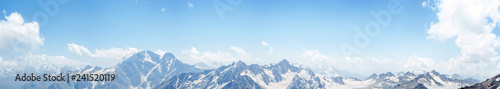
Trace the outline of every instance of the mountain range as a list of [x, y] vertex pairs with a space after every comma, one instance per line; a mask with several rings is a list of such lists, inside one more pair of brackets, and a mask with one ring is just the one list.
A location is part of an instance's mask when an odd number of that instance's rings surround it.
[[263, 88], [266, 89], [285, 88], [289, 89], [318, 88], [326, 89], [349, 88], [371, 88], [394, 89], [431, 88], [459, 88], [468, 85], [473, 84], [472, 82], [460, 79], [454, 79], [438, 73], [437, 71], [433, 70], [424, 74], [415, 75], [414, 73], [407, 72], [403, 74], [394, 74], [390, 72], [377, 75], [376, 73], [366, 79], [362, 80], [355, 78], [345, 78], [339, 77], [329, 78], [306, 69], [290, 64], [286, 59], [276, 64], [262, 65], [255, 65], [257, 64], [247, 65], [240, 61], [216, 69], [206, 70], [202, 72], [192, 73], [186, 73], [176, 76], [156, 87], [158, 89], [166, 89], [179, 88], [183, 89], [200, 88], [213, 88], [217, 89], [222, 88], [232, 88], [259, 89]]
[[[47, 73], [55, 74], [59, 73], [82, 74], [86, 73], [105, 74], [116, 74], [116, 79], [113, 81], [91, 82], [84, 81], [58, 82], [12, 82], [15, 74], [20, 73], [19, 71], [0, 69], [0, 79], [10, 81], [0, 81], [0, 88], [21, 88], [26, 89], [41, 88], [58, 89], [62, 88], [66, 89], [99, 88], [129, 88], [138, 89], [136, 88], [147, 89], [153, 88], [160, 89], [166, 89], [179, 88], [183, 89], [190, 88], [208, 88], [213, 89], [242, 88], [265, 89], [286, 88], [290, 89], [317, 88], [325, 89], [366, 88], [401, 89], [416, 88], [422, 89], [427, 88], [459, 88], [477, 83], [477, 80], [471, 79], [464, 79], [455, 74], [451, 75], [441, 74], [434, 70], [427, 72], [420, 73], [410, 72], [393, 73], [389, 72], [380, 74], [373, 74], [365, 79], [359, 79], [356, 77], [349, 77], [345, 78], [337, 75], [323, 75], [326, 73], [316, 73], [310, 68], [294, 63], [290, 63], [288, 60], [284, 59], [278, 63], [264, 65], [252, 64], [247, 64], [241, 61], [234, 62], [231, 64], [209, 69], [203, 69], [196, 66], [184, 63], [178, 59], [171, 53], [167, 52], [161, 56], [151, 51], [146, 50], [126, 55], [123, 61], [115, 66], [108, 68], [103, 68], [95, 66], [87, 66], [81, 69], [66, 66], [59, 68], [50, 65], [46, 65], [35, 68], [28, 68], [23, 71], [38, 73], [36, 74]], [[328, 73], [337, 73], [334, 71]]]
[[85, 74], [89, 73], [98, 74], [115, 74], [117, 78], [113, 81], [92, 82], [82, 81], [75, 82], [73, 81], [69, 83], [63, 82], [57, 82], [50, 84], [44, 84], [47, 82], [30, 82], [25, 84], [20, 88], [25, 88], [29, 89], [34, 88], [65, 88], [63, 89], [72, 88], [80, 89], [85, 88], [113, 88], [117, 89], [132, 88], [150, 88], [154, 87], [176, 75], [183, 73], [192, 72], [201, 72], [202, 70], [192, 65], [186, 64], [177, 59], [172, 53], [166, 53], [161, 56], [151, 51], [142, 51], [135, 53], [131, 54], [124, 57], [125, 60], [115, 66], [110, 68], [106, 68], [87, 66], [85, 68], [75, 71], [65, 71], [51, 72], [54, 73], [67, 72], [71, 74]]
[[301, 89], [336, 87], [344, 87], [340, 84], [334, 81], [334, 79], [321, 76], [322, 75], [317, 75], [313, 72], [290, 64], [286, 59], [276, 64], [273, 64], [261, 66], [256, 64], [248, 65], [240, 61], [232, 63], [232, 64], [215, 69], [207, 70], [202, 72], [194, 73], [186, 73], [176, 76], [172, 78], [168, 81], [155, 88], [162, 89], [167, 89], [180, 88], [184, 89], [189, 88], [222, 88], [255, 89], [267, 88], [271, 89], [282, 88], [296, 88]]

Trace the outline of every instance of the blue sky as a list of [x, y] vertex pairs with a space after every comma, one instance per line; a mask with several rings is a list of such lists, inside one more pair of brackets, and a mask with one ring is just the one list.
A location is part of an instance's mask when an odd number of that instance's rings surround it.
[[[289, 0], [285, 1], [271, 0], [244, 0], [231, 6], [226, 0], [221, 0], [222, 4], [213, 4], [219, 0], [88, 0], [82, 1], [70, 0], [66, 3], [56, 2], [58, 9], [54, 16], [49, 16], [40, 3], [45, 0], [22, 1], [16, 0], [9, 0], [0, 2], [0, 10], [5, 10], [4, 16], [8, 16], [12, 13], [16, 12], [22, 16], [26, 23], [34, 21], [39, 23], [40, 38], [44, 38], [43, 45], [33, 48], [19, 46], [24, 52], [12, 50], [4, 50], [1, 56], [4, 61], [16, 61], [20, 57], [28, 55], [41, 55], [64, 56], [68, 60], [75, 60], [79, 63], [108, 67], [116, 65], [120, 61], [119, 57], [106, 56], [107, 52], [111, 54], [116, 51], [132, 52], [130, 49], [172, 52], [181, 60], [193, 64], [201, 61], [206, 63], [219, 62], [225, 65], [236, 60], [242, 60], [246, 62], [262, 64], [275, 63], [283, 59], [288, 59], [292, 62], [312, 66], [322, 64], [330, 65], [362, 74], [380, 73], [390, 71], [428, 70], [437, 68], [433, 67], [416, 65], [418, 67], [394, 68], [383, 63], [407, 64], [412, 57], [430, 59], [437, 64], [446, 62], [458, 56], [463, 55], [464, 48], [458, 47], [454, 38], [443, 40], [430, 39], [429, 30], [433, 30], [432, 24], [440, 21], [438, 13], [442, 9], [435, 9], [431, 6], [423, 5], [423, 3], [430, 3], [436, 7], [441, 4], [427, 1], [415, 0], [399, 0], [402, 10], [399, 14], [392, 14], [390, 22], [386, 27], [382, 27], [379, 34], [370, 38], [370, 43], [365, 47], [360, 49], [360, 52], [347, 57], [342, 52], [339, 47], [341, 43], [354, 44], [356, 32], [354, 28], [363, 28], [368, 22], [376, 20], [369, 12], [374, 11], [387, 10], [388, 0], [368, 0], [364, 1], [352, 0], [319, 0], [315, 1], [303, 0]], [[48, 15], [47, 23], [33, 19], [37, 12], [42, 12]], [[234, 10], [221, 13], [216, 11], [215, 5], [227, 5]], [[349, 58], [359, 58], [370, 65], [356, 63]], [[72, 47], [78, 47], [88, 49], [89, 53], [85, 51], [72, 49]], [[356, 69], [361, 66], [372, 67], [376, 70], [364, 69]], [[382, 60], [381, 63], [370, 63], [370, 59]], [[437, 69], [449, 73], [466, 73], [464, 72], [446, 71], [446, 69]], [[346, 64], [359, 66], [339, 66], [334, 64]], [[97, 50], [102, 51], [103, 56], [98, 56]], [[120, 57], [124, 52], [117, 52]], [[268, 44], [263, 46], [263, 41]], [[496, 54], [496, 45], [494, 50]]]

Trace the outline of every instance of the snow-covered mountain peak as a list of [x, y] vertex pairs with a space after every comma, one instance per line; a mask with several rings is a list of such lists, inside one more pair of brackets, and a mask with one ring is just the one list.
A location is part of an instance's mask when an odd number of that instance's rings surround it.
[[435, 70], [431, 70], [433, 71], [429, 72], [435, 75], [440, 75], [440, 73], [439, 73]]
[[278, 63], [278, 65], [287, 66], [291, 65], [290, 64], [288, 60], [286, 59], [284, 59]]
[[87, 70], [93, 67], [89, 65], [87, 65], [87, 66], [83, 68], [83, 70]]
[[382, 78], [395, 76], [393, 73], [389, 72], [381, 74], [380, 73], [379, 77], [383, 77]]
[[[165, 55], [164, 53], [161, 59], [164, 60], [170, 60], [175, 59], [177, 58], [173, 55], [174, 54], [170, 52], [166, 52]], [[160, 54], [159, 53], [159, 55], [160, 55]]]
[[172, 53], [168, 52], [164, 54], [162, 58], [160, 58], [160, 55], [148, 50], [143, 50], [145, 51], [140, 51], [133, 54], [125, 60], [116, 66], [116, 72], [117, 76], [116, 80], [117, 84], [113, 84], [105, 85], [106, 87], [117, 86], [122, 86], [126, 88], [152, 88], [158, 85], [162, 82], [167, 80], [174, 76], [182, 73], [195, 72], [199, 72], [202, 70], [197, 68], [191, 65], [186, 64], [178, 60]]
[[410, 72], [407, 72], [403, 75], [406, 76], [417, 76], [415, 74]]
[[448, 78], [453, 79], [462, 79], [462, 77], [457, 74], [451, 74], [453, 75], [449, 75]]
[[140, 51], [134, 54], [133, 54], [122, 62], [137, 63], [144, 64], [142, 63], [149, 64], [155, 64], [160, 62], [160, 58], [158, 57], [161, 57], [157, 54], [153, 52], [148, 50], [143, 50], [145, 51]]
[[366, 80], [370, 79], [374, 79], [378, 77], [378, 75], [374, 73], [372, 74], [368, 77], [367, 76]]
[[232, 66], [233, 65], [237, 67], [247, 66], [245, 63], [240, 60], [236, 62], [233, 62]]

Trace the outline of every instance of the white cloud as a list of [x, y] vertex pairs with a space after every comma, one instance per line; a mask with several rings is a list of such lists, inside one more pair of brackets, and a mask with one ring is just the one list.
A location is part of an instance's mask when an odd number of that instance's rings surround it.
[[409, 57], [407, 62], [405, 63], [404, 67], [411, 70], [431, 70], [436, 69], [435, 63], [433, 59], [429, 58], [420, 57], [415, 55], [410, 57]]
[[41, 66], [47, 64], [59, 66], [59, 67], [67, 65], [74, 66], [81, 65], [85, 65], [89, 63], [83, 63], [79, 61], [71, 59], [66, 58], [68, 57], [62, 56], [55, 56], [42, 54], [36, 55], [31, 55], [32, 54], [20, 58], [24, 60], [22, 63], [26, 65], [23, 66]]
[[162, 10], [160, 11], [165, 12], [165, 8], [164, 7], [160, 9]]
[[327, 56], [320, 53], [316, 50], [308, 50], [304, 48], [302, 49], [304, 52], [305, 53], [301, 56], [309, 57], [312, 61], [327, 61], [331, 59], [327, 57]]
[[194, 4], [190, 2], [187, 2], [189, 8], [192, 8], [190, 9], [194, 8]]
[[[429, 34], [428, 39], [434, 39], [442, 41], [455, 38], [455, 43], [461, 50], [461, 54], [449, 60], [446, 64], [446, 70], [451, 71], [465, 73], [472, 73], [483, 72], [492, 73], [491, 71], [497, 71], [499, 70], [489, 66], [495, 66], [499, 57], [496, 49], [500, 47], [500, 40], [498, 36], [491, 31], [499, 24], [500, 18], [500, 11], [499, 9], [500, 1], [498, 0], [438, 0], [433, 3], [429, 2], [429, 1], [422, 3], [432, 8], [437, 11], [438, 22], [432, 22], [427, 32]], [[481, 75], [492, 75], [484, 73]]]
[[[500, 1], [496, 0], [484, 0], [480, 1], [472, 0], [442, 0], [437, 2], [436, 6], [438, 9], [437, 14], [439, 22], [435, 23], [432, 23], [428, 31], [429, 35], [428, 38], [436, 39], [441, 40], [445, 40], [457, 36], [459, 37], [463, 35], [480, 35], [484, 34], [491, 33], [491, 31], [496, 25], [500, 19], [500, 15], [498, 10]], [[494, 21], [488, 21], [489, 18]]]
[[434, 7], [438, 4], [436, 2], [438, 1], [436, 0], [431, 0], [433, 1], [429, 0], [426, 0], [428, 1], [424, 1], [422, 4], [422, 7], [427, 7], [433, 9], [431, 10], [435, 10], [438, 8]]
[[[0, 52], [7, 52], [12, 53], [18, 51], [23, 51], [24, 56], [14, 55], [9, 55], [18, 57], [14, 57], [4, 58], [0, 57], [0, 67], [4, 68], [19, 69], [23, 69], [24, 67], [31, 66], [35, 67], [46, 64], [55, 65], [60, 65], [58, 66], [66, 65], [75, 66], [81, 64], [85, 64], [75, 60], [69, 59], [63, 56], [52, 56], [43, 54], [35, 55], [31, 54], [31, 49], [36, 49], [43, 45], [44, 38], [40, 36], [40, 28], [38, 23], [34, 21], [32, 22], [25, 22], [21, 14], [17, 13], [18, 12], [14, 12], [4, 18], [7, 20], [0, 20]], [[3, 11], [4, 15], [6, 12], [4, 9]]]
[[256, 59], [252, 59], [251, 55], [249, 54], [241, 48], [232, 46], [228, 49], [231, 51], [234, 51], [234, 53], [232, 52], [227, 52], [219, 50], [215, 51], [211, 51], [199, 52], [195, 47], [191, 47], [191, 49], [187, 49], [180, 51], [184, 54], [186, 54], [191, 58], [186, 60], [196, 62], [202, 62], [212, 67], [217, 67], [219, 66], [228, 64], [239, 60], [243, 61], [247, 63], [252, 62], [259, 61], [261, 60]]
[[84, 54], [85, 54], [89, 55], [94, 56], [86, 47], [72, 43], [68, 44], [67, 43], [68, 49], [68, 50], [72, 51], [71, 52], [81, 56]]
[[109, 49], [105, 49], [101, 50], [97, 49], [95, 51], [95, 56], [93, 57], [109, 58], [118, 59], [122, 59], [125, 55], [130, 53], [140, 51], [136, 48], [115, 48], [113, 47]]
[[[269, 47], [268, 55], [272, 54], [274, 51], [273, 47]], [[262, 45], [267, 47], [269, 45], [266, 41], [262, 41], [261, 43]]]
[[262, 45], [267, 46], [268, 46], [268, 43], [264, 41], [262, 41]]
[[9, 50], [30, 49], [35, 49], [43, 45], [44, 38], [40, 36], [39, 31], [39, 26], [37, 22], [31, 22], [25, 23], [23, 18], [20, 13], [14, 12], [9, 15], [10, 16], [5, 16], [5, 20], [1, 20], [0, 23], [0, 52], [11, 51]]
[[326, 62], [322, 62], [325, 64], [336, 65], [338, 65], [338, 69], [344, 70], [348, 70], [354, 73], [358, 73], [368, 75], [366, 74], [376, 73], [380, 73], [390, 71], [399, 71], [404, 70], [400, 67], [393, 67], [396, 66], [403, 66], [403, 63], [399, 60], [394, 60], [382, 58], [368, 57], [345, 57], [341, 58], [337, 58], [333, 60], [335, 61]]
[[2, 13], [6, 14], [6, 11], [4, 10], [3, 9]]
[[21, 70], [27, 67], [38, 67], [44, 65], [54, 65], [60, 67], [68, 65], [69, 66], [82, 66], [90, 64], [88, 63], [84, 63], [76, 60], [70, 59], [64, 56], [55, 56], [43, 54], [34, 55], [30, 53], [29, 53], [26, 55], [21, 57], [13, 58], [15, 60], [10, 61], [6, 60], [2, 60], [2, 58], [0, 58], [0, 67], [3, 68], [14, 69]]
[[236, 51], [238, 55], [239, 59], [238, 57], [239, 60], [249, 59], [250, 55], [243, 50], [242, 48], [236, 47], [231, 46], [230, 49], [231, 50]]
[[118, 59], [116, 60], [122, 59], [125, 55], [133, 52], [137, 52], [139, 50], [136, 48], [128, 48], [124, 49], [120, 48], [115, 48], [113, 47], [109, 49], [95, 49], [94, 53], [93, 53], [86, 48], [86, 47], [72, 43], [66, 45], [68, 45], [68, 50], [75, 54], [82, 56], [84, 55], [95, 58], [107, 58]]
[[0, 57], [0, 68], [4, 67], [2, 68], [9, 67], [13, 67], [18, 65], [17, 62], [13, 61], [4, 61], [2, 57]]
[[[305, 60], [295, 60], [298, 62], [302, 64], [310, 65], [311, 67], [328, 66], [335, 67], [336, 69], [349, 71], [350, 72], [363, 74], [367, 75], [373, 73], [391, 71], [400, 71], [403, 69], [398, 67], [392, 67], [395, 66], [403, 66], [401, 61], [396, 60], [384, 59], [377, 58], [373, 57], [345, 57], [333, 58], [321, 53], [317, 50], [311, 50], [303, 48], [303, 54], [297, 59], [307, 59]], [[387, 66], [387, 65], [391, 65], [392, 66]]]
[[186, 54], [190, 56], [191, 57], [190, 60], [196, 62], [202, 62], [208, 65], [214, 67], [222, 65], [220, 64], [223, 63], [229, 63], [235, 61], [237, 61], [231, 54], [227, 52], [223, 52], [219, 50], [218, 50], [215, 52], [209, 52], [211, 51], [203, 52], [199, 52], [195, 47], [191, 47], [191, 49], [187, 49], [180, 51], [184, 54]]
[[423, 2], [422, 5], [423, 7], [427, 6], [427, 4], [429, 1], [425, 2]]

